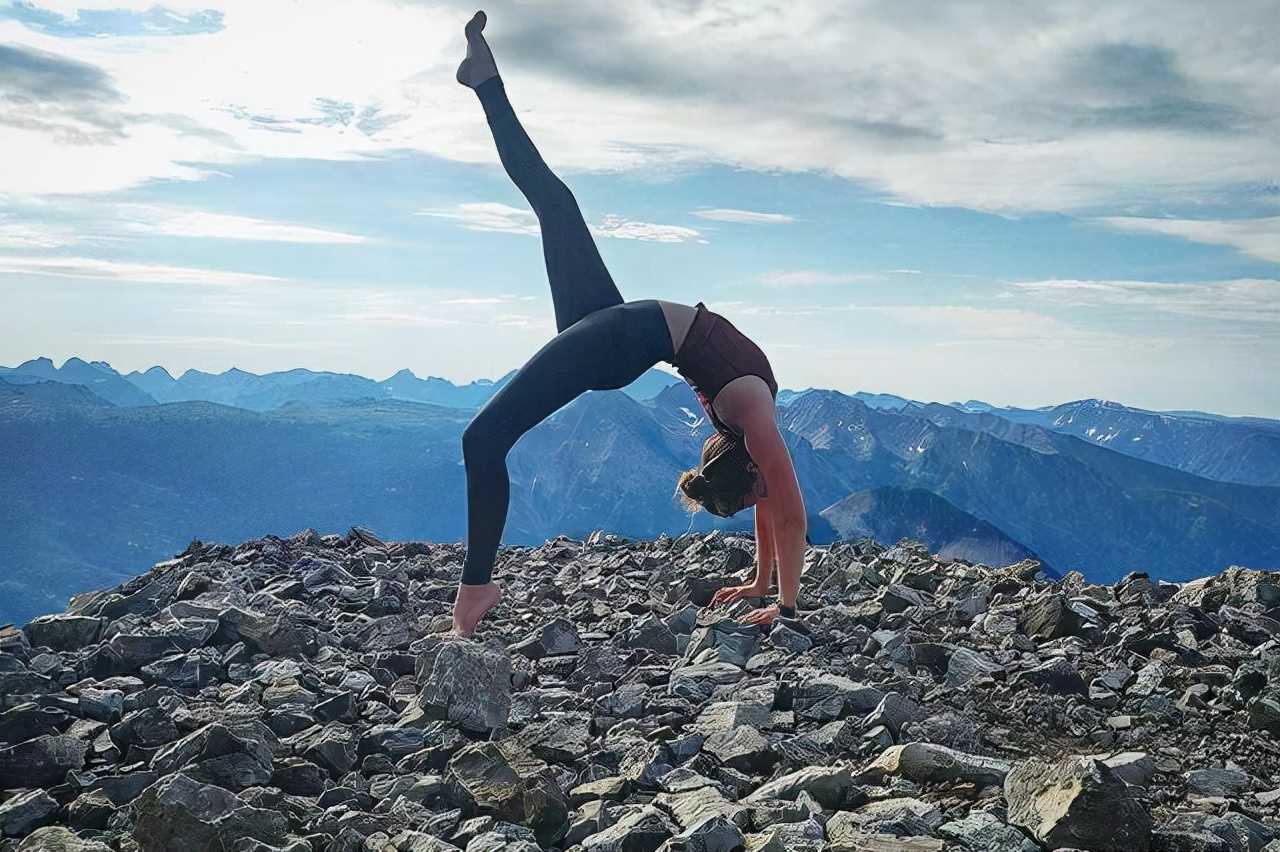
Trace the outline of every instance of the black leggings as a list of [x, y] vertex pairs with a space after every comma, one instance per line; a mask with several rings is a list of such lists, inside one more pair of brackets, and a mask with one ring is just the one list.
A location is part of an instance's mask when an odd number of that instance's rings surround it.
[[500, 78], [493, 77], [476, 88], [506, 172], [531, 205], [539, 221], [558, 334], [542, 348], [479, 410], [462, 435], [467, 484], [468, 520], [467, 554], [461, 581], [467, 585], [489, 583], [508, 510], [510, 485], [505, 456], [524, 433], [586, 391], [623, 388], [657, 363], [674, 357], [668, 325], [659, 303], [653, 299], [625, 303], [602, 260], [571, 191], [546, 166], [512, 110]]

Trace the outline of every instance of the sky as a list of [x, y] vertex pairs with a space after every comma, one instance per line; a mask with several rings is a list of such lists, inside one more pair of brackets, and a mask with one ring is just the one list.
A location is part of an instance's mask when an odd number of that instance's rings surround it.
[[[1280, 28], [1280, 2], [1156, 0], [1010, 2], [635, 0], [489, 1], [487, 35], [516, 111], [546, 160], [572, 188], [623, 297], [707, 303], [765, 349], [782, 388], [882, 392], [923, 400], [1038, 406], [1095, 396], [1145, 408], [1280, 418]], [[402, 368], [459, 382], [499, 377], [520, 365], [555, 333], [535, 216], [501, 170], [478, 101], [453, 79], [474, 4], [377, 0], [214, 0], [156, 5], [157, 0], [0, 0], [0, 365], [36, 358], [104, 360], [122, 372], [147, 368], [270, 371], [302, 367], [385, 378]]]

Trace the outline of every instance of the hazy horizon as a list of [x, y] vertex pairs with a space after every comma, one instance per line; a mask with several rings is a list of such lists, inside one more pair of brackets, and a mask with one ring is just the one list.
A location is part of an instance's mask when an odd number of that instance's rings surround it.
[[[913, 402], [952, 405], [979, 402], [996, 407], [1035, 410], [1091, 400], [1117, 403], [1128, 408], [1163, 414], [1205, 414], [1234, 418], [1264, 419], [1280, 422], [1280, 418], [1256, 414], [1188, 408], [1157, 409], [1144, 407], [1127, 400], [1093, 396], [1054, 400], [1035, 404], [1028, 404], [970, 397], [964, 398], [936, 399], [914, 398], [891, 390], [858, 388], [851, 390], [813, 386], [801, 387], [788, 387], [784, 385], [779, 390], [798, 393], [809, 390], [832, 390], [852, 396], [859, 393], [877, 396], [894, 396]], [[478, 376], [463, 380], [452, 379], [439, 373], [403, 367], [384, 374], [368, 375], [345, 370], [320, 370], [305, 366], [260, 372], [233, 366], [218, 370], [204, 370], [194, 367], [178, 370], [154, 363], [145, 367], [125, 369], [105, 361], [78, 358], [87, 364], [104, 363], [126, 378], [131, 372], [144, 373], [155, 367], [163, 369], [176, 381], [189, 370], [209, 375], [220, 375], [233, 370], [260, 376], [297, 370], [350, 375], [378, 382], [387, 381], [403, 370], [408, 370], [418, 379], [441, 378], [456, 386], [462, 386], [477, 382], [495, 383], [507, 375]], [[675, 382], [684, 383], [678, 373], [666, 365], [656, 365], [654, 369], [670, 374]], [[11, 370], [29, 361], [48, 357], [38, 356], [13, 364], [0, 364], [0, 369]], [[49, 358], [59, 370], [67, 362]]]

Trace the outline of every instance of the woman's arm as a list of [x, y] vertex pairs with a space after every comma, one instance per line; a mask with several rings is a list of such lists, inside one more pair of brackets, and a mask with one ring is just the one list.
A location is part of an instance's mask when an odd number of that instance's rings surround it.
[[772, 585], [774, 568], [776, 563], [775, 550], [769, 510], [757, 503], [755, 511], [755, 526], [757, 550], [755, 577], [745, 585], [726, 587], [717, 590], [712, 600], [712, 604], [730, 603], [746, 597], [760, 597], [767, 594]]
[[[778, 571], [779, 599], [784, 606], [795, 607], [804, 557], [807, 520], [802, 496], [790, 455], [776, 423], [773, 399], [764, 383], [760, 381], [758, 392], [753, 393], [749, 403], [736, 406], [736, 424], [743, 432], [748, 451], [760, 470], [763, 480], [767, 485], [767, 496], [760, 496], [756, 508], [758, 518], [763, 512], [770, 526]], [[764, 615], [769, 610], [761, 610], [762, 617], [754, 620], [771, 621], [773, 614]]]

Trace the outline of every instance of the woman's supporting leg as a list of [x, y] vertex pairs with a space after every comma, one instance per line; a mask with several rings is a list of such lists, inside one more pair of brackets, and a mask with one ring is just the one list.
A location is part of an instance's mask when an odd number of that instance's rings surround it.
[[486, 115], [501, 161], [508, 175], [528, 201], [538, 218], [558, 331], [564, 330], [588, 314], [624, 301], [609, 273], [570, 190], [546, 165], [517, 118], [507, 98], [501, 77], [493, 76], [474, 88]]
[[463, 433], [463, 451], [467, 477], [468, 521], [467, 553], [462, 578], [463, 585], [488, 584], [508, 512], [510, 485], [505, 456], [524, 433], [587, 390], [623, 388], [659, 361], [672, 358], [670, 333], [659, 303], [651, 299], [621, 304], [595, 313], [558, 335], [535, 354], [477, 414]]

